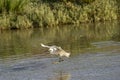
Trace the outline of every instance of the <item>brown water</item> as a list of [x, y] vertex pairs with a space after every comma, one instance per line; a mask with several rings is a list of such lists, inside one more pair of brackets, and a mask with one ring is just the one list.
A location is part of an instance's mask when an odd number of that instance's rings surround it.
[[[47, 28], [41, 28], [25, 30], [6, 31], [0, 32], [0, 80], [119, 80], [120, 70], [120, 23], [116, 22], [108, 22], [104, 23], [88, 24], [83, 24], [80, 26], [70, 25], [57, 27]], [[57, 61], [59, 59], [57, 57], [49, 55], [48, 51], [40, 46], [40, 42], [49, 45], [56, 45], [60, 46], [65, 50], [68, 52], [71, 52], [71, 57], [62, 62], [57, 64], [53, 64], [53, 62]]]

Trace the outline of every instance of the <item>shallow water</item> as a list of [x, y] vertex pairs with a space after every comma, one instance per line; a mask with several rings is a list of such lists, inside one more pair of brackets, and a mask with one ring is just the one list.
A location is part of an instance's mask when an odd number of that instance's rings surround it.
[[[83, 24], [80, 26], [73, 26], [75, 25], [57, 27], [47, 28], [31, 29], [33, 30], [6, 31], [0, 33], [0, 80], [120, 80], [120, 76], [119, 78], [120, 72], [120, 24], [116, 22], [105, 22], [107, 23], [87, 24]], [[50, 55], [47, 50], [47, 49], [41, 47], [39, 43], [43, 43], [49, 45], [56, 45], [60, 46], [65, 50], [68, 52], [71, 52], [71, 57], [68, 59], [66, 59], [62, 62], [58, 63], [58, 57]]]

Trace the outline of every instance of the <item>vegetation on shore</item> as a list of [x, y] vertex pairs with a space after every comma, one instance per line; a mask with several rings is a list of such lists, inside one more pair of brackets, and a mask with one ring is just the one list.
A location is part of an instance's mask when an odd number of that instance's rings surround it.
[[96, 22], [100, 21], [113, 20], [118, 18], [119, 9], [119, 5], [117, 2], [117, 0], [56, 0], [58, 1], [54, 0], [0, 0], [0, 29], [26, 29], [36, 27], [53, 26], [55, 26], [63, 24], [77, 24], [89, 22]]

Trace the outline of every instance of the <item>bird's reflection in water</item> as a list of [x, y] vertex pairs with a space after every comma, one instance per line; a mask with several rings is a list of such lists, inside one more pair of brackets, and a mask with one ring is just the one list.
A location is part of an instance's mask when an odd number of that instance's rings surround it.
[[49, 80], [70, 80], [71, 77], [70, 73], [66, 73], [61, 71], [58, 73], [57, 73], [53, 76], [48, 79]]

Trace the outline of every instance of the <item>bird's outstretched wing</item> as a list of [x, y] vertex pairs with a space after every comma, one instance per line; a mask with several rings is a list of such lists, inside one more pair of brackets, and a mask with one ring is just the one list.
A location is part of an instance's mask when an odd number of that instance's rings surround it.
[[41, 43], [41, 46], [44, 47], [50, 48], [50, 46], [45, 45]]
[[45, 47], [49, 48], [50, 55], [51, 54], [60, 55], [58, 56], [63, 57], [64, 56], [69, 58], [70, 54], [70, 53], [67, 52], [62, 49], [61, 47], [57, 46], [51, 46], [45, 45], [41, 43], [42, 48], [43, 47]]

